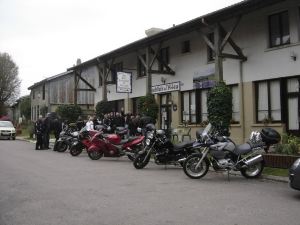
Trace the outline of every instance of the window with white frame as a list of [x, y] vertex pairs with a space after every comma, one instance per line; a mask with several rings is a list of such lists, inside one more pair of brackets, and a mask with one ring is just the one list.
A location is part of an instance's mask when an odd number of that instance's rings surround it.
[[280, 81], [278, 80], [273, 80], [271, 81], [267, 81], [257, 82], [256, 85], [256, 92], [257, 110], [256, 117], [257, 122], [280, 122], [281, 120], [281, 94]]
[[277, 13], [269, 16], [269, 37], [270, 47], [274, 47], [283, 45], [288, 44], [290, 43], [290, 39], [289, 22], [289, 16], [288, 11], [282, 11], [284, 12]]

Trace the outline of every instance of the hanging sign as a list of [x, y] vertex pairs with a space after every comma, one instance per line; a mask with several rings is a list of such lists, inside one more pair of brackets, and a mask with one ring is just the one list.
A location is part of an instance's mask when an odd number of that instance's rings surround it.
[[126, 72], [117, 72], [117, 79], [116, 92], [119, 93], [132, 93], [132, 73]]
[[152, 93], [154, 94], [167, 92], [178, 91], [180, 90], [180, 82], [172, 82], [174, 83], [169, 83], [165, 84], [152, 86]]

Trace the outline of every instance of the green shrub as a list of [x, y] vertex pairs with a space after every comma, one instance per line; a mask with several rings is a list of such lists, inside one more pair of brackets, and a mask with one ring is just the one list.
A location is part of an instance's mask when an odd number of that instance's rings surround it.
[[295, 136], [286, 134], [282, 134], [282, 143], [275, 146], [275, 152], [281, 154], [293, 155], [297, 155], [299, 154], [300, 142], [300, 138]]
[[228, 136], [230, 135], [229, 130], [230, 123], [232, 118], [232, 94], [230, 88], [226, 86], [225, 82], [221, 82], [213, 88], [208, 92], [207, 100], [208, 114], [208, 119], [211, 124], [215, 127], [217, 128], [220, 133], [220, 134]]
[[56, 113], [60, 116], [62, 120], [66, 120], [70, 123], [71, 122], [75, 122], [82, 113], [82, 112], [81, 108], [77, 105], [61, 105], [56, 109]]
[[150, 94], [146, 94], [148, 95], [139, 98], [138, 106], [138, 110], [142, 115], [149, 116], [156, 120], [157, 119], [159, 107], [155, 100], [154, 95]]
[[101, 101], [96, 104], [96, 115], [100, 118], [102, 118], [104, 114], [109, 113], [113, 111], [114, 111], [113, 103], [111, 102], [105, 101]]

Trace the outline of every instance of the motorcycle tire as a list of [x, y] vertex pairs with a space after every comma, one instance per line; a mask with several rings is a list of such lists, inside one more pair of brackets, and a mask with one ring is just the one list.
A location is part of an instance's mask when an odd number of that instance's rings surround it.
[[77, 156], [82, 153], [83, 149], [83, 147], [79, 146], [71, 146], [70, 150], [70, 154], [73, 156]]
[[128, 159], [133, 162], [135, 159], [136, 158], [131, 155], [127, 155]]
[[240, 172], [241, 172], [242, 175], [246, 178], [251, 179], [258, 178], [261, 174], [264, 168], [264, 162], [262, 161], [252, 166], [250, 166], [246, 168], [242, 168]]
[[68, 148], [68, 144], [65, 142], [58, 142], [56, 151], [61, 152], [65, 152]]
[[[136, 169], [141, 169], [143, 168], [149, 163], [150, 159], [150, 155], [147, 157], [147, 153], [145, 153], [141, 155], [137, 155], [135, 159], [134, 160], [133, 164]], [[145, 159], [146, 156], [147, 158]]]
[[205, 176], [207, 173], [209, 169], [209, 164], [210, 166], [209, 160], [206, 158], [205, 157], [197, 170], [195, 167], [201, 158], [203, 156], [200, 154], [193, 154], [195, 155], [190, 155], [185, 161], [183, 165], [183, 169], [185, 174], [189, 177], [193, 179], [199, 179]]
[[90, 151], [89, 150], [88, 155], [90, 158], [90, 159], [94, 160], [98, 160], [103, 156], [103, 152], [95, 151]]

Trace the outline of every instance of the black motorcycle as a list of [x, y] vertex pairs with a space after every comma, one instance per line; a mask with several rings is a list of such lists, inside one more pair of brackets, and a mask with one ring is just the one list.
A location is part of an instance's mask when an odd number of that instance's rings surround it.
[[71, 148], [73, 142], [77, 141], [78, 139], [78, 133], [73, 127], [67, 126], [66, 126], [60, 134], [59, 137], [59, 139], [55, 142], [53, 150], [56, 151], [60, 152], [64, 152], [68, 149]]
[[149, 163], [151, 156], [153, 156], [155, 163], [159, 165], [181, 165], [182, 167], [184, 161], [188, 155], [195, 153], [193, 146], [194, 141], [184, 142], [177, 144], [173, 144], [167, 137], [163, 130], [156, 130], [154, 124], [148, 124], [145, 129], [145, 145], [144, 149], [138, 152], [136, 157], [133, 163], [136, 169], [141, 169], [145, 167]]
[[208, 171], [211, 165], [215, 171], [231, 171], [229, 170], [239, 171], [245, 178], [256, 178], [260, 176], [264, 168], [264, 162], [262, 152], [267, 151], [270, 145], [278, 143], [281, 138], [278, 132], [271, 128], [265, 128], [260, 132], [252, 132], [252, 133], [248, 142], [238, 146], [229, 138], [224, 136], [220, 136], [210, 123], [204, 130], [205, 131], [196, 133], [197, 139], [193, 147], [199, 149], [200, 153], [190, 155], [185, 161], [183, 167], [184, 173], [189, 177], [193, 179], [198, 179], [204, 177]]

